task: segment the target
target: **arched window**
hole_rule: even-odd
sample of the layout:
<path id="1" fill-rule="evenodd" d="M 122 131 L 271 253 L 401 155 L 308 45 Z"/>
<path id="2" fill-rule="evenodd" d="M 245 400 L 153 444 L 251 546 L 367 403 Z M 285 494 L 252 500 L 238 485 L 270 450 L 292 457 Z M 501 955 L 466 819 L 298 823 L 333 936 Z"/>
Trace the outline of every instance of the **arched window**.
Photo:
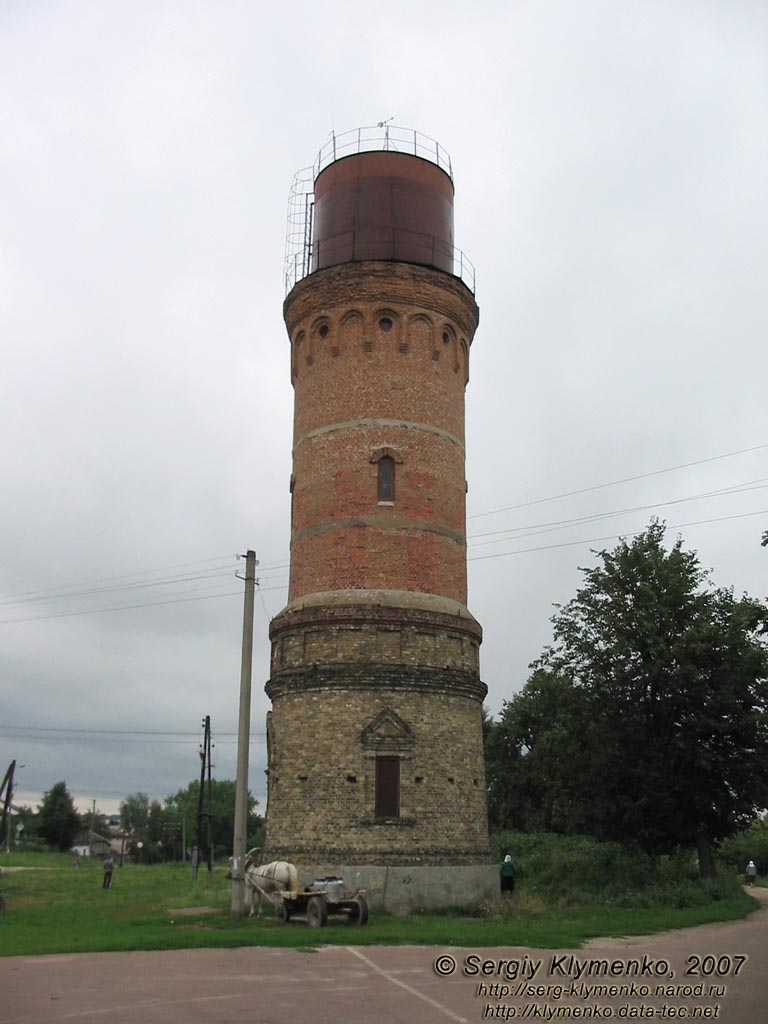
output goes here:
<path id="1" fill-rule="evenodd" d="M 393 458 L 389 456 L 383 456 L 378 461 L 377 501 L 395 502 L 395 463 Z"/>

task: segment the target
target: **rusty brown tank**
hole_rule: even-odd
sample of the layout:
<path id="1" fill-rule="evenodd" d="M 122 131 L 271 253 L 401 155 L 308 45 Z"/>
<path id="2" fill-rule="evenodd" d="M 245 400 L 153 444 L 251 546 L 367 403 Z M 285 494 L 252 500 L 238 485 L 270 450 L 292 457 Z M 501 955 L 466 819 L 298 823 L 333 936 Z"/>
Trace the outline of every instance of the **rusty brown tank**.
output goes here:
<path id="1" fill-rule="evenodd" d="M 424 159 L 393 152 L 367 152 L 340 159 L 321 171 L 316 180 L 312 254 L 314 270 L 352 261 L 373 260 L 398 261 L 434 267 L 453 274 L 453 184 L 446 171 Z"/>

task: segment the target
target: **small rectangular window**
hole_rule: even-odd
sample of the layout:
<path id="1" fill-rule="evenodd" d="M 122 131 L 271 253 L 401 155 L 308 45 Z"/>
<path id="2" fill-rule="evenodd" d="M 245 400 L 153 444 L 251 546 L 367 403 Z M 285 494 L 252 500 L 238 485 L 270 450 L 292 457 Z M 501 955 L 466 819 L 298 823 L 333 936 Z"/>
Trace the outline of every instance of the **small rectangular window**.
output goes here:
<path id="1" fill-rule="evenodd" d="M 377 491 L 378 501 L 384 501 L 393 502 L 395 499 L 395 464 L 393 459 L 387 455 L 378 460 L 378 478 Z"/>
<path id="2" fill-rule="evenodd" d="M 400 814 L 400 758 L 393 756 L 377 756 L 376 761 L 375 802 L 375 818 L 397 818 Z"/>

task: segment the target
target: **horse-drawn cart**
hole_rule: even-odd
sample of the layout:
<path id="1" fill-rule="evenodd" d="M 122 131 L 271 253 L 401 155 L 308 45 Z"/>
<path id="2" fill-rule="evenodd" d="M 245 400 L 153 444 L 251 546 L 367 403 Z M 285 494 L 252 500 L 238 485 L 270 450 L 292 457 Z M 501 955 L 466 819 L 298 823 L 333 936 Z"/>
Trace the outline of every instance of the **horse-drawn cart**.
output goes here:
<path id="1" fill-rule="evenodd" d="M 362 890 L 348 891 L 344 889 L 343 879 L 338 878 L 315 879 L 312 887 L 307 887 L 302 891 L 283 891 L 275 894 L 277 897 L 275 910 L 277 919 L 286 924 L 293 915 L 305 915 L 309 927 L 322 927 L 326 925 L 330 915 L 346 916 L 348 924 L 362 926 L 367 924 L 369 915 L 368 903 Z"/>

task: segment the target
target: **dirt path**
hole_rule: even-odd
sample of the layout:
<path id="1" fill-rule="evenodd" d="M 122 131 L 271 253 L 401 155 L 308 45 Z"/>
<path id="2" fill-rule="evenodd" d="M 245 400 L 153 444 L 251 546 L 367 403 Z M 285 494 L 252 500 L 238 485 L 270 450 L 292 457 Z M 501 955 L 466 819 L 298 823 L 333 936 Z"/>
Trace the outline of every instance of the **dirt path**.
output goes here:
<path id="1" fill-rule="evenodd" d="M 0 1024 L 246 1024 L 479 1024 L 482 1020 L 711 1019 L 731 1024 L 760 1024 L 768 1019 L 768 890 L 753 890 L 764 907 L 742 920 L 635 938 L 595 940 L 580 950 L 535 950 L 527 948 L 327 947 L 316 952 L 255 948 L 5 958 L 0 961 Z"/>

